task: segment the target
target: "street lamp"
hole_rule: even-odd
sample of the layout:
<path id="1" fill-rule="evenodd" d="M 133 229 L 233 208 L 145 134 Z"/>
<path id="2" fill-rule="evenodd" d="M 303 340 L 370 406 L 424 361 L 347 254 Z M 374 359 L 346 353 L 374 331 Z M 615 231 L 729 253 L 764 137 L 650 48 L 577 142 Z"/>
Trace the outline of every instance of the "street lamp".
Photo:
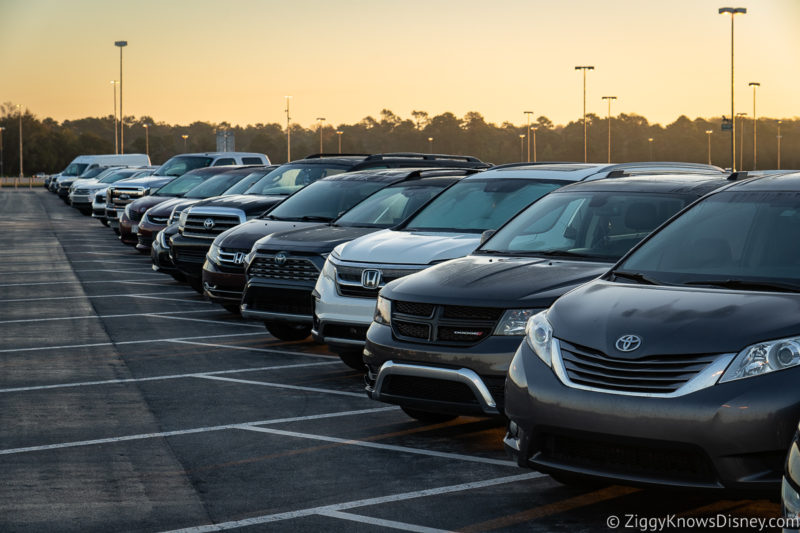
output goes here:
<path id="1" fill-rule="evenodd" d="M 432 153 L 433 149 L 432 150 L 434 138 L 432 137 L 428 137 L 429 149 L 429 153 L 433 154 Z"/>
<path id="2" fill-rule="evenodd" d="M 608 158 L 607 162 L 611 164 L 611 104 L 612 100 L 616 100 L 618 98 L 615 96 L 603 96 L 602 99 L 607 100 L 608 104 Z"/>
<path id="3" fill-rule="evenodd" d="M 120 104 L 120 149 L 119 153 L 124 155 L 124 124 L 123 101 L 123 82 L 122 84 L 123 76 L 123 48 L 128 45 L 127 41 L 115 41 L 114 45 L 120 48 L 120 65 L 119 88 L 119 92 L 120 96 L 119 100 Z"/>
<path id="4" fill-rule="evenodd" d="M 338 153 L 341 154 L 342 152 L 342 139 L 343 131 L 337 129 L 336 134 L 338 138 Z"/>
<path id="5" fill-rule="evenodd" d="M 779 120 L 777 122 L 777 169 L 780 170 L 781 166 L 781 135 L 780 130 L 782 122 L 783 121 Z"/>
<path id="6" fill-rule="evenodd" d="M 519 134 L 520 144 L 520 161 L 523 161 L 524 153 L 524 144 L 523 144 L 525 137 L 526 139 L 526 134 Z"/>
<path id="7" fill-rule="evenodd" d="M 22 105 L 17 103 L 16 107 L 18 108 L 19 118 L 19 178 L 23 178 L 23 148 L 22 125 Z"/>
<path id="8" fill-rule="evenodd" d="M 654 138 L 650 137 L 651 138 L 648 138 L 649 147 L 650 157 L 650 161 L 652 161 L 654 160 L 653 151 L 653 146 Z"/>
<path id="9" fill-rule="evenodd" d="M 594 66 L 575 66 L 575 70 L 583 70 L 583 118 L 584 140 L 584 163 L 588 162 L 587 134 L 586 113 L 586 70 L 594 70 Z"/>
<path id="10" fill-rule="evenodd" d="M 761 86 L 759 82 L 750 82 L 749 86 L 753 87 L 753 121 L 754 133 L 753 146 L 754 144 L 753 153 L 753 170 L 757 170 L 757 128 L 756 105 L 756 88 Z"/>
<path id="11" fill-rule="evenodd" d="M 319 152 L 324 154 L 323 147 L 323 132 L 322 128 L 323 122 L 327 119 L 324 117 L 317 117 L 316 120 L 317 120 L 319 125 L 318 128 L 319 129 L 320 145 Z"/>
<path id="12" fill-rule="evenodd" d="M 734 98 L 734 19 L 736 14 L 746 14 L 746 8 L 723 7 L 718 9 L 718 13 L 723 14 L 729 13 L 731 17 L 731 116 L 732 120 L 731 141 L 731 170 L 735 171 L 736 156 L 735 149 L 735 121 Z"/>
<path id="13" fill-rule="evenodd" d="M 149 159 L 149 124 L 145 123 L 143 126 L 145 130 L 146 138 L 146 154 Z"/>
<path id="14" fill-rule="evenodd" d="M 184 142 L 184 152 L 185 154 L 188 150 L 187 149 L 187 140 L 189 137 L 189 135 L 187 134 L 182 134 L 181 136 Z"/>
<path id="15" fill-rule="evenodd" d="M 115 149 L 115 154 L 119 153 L 118 133 L 117 118 L 117 101 L 116 96 L 117 92 L 116 90 L 117 80 L 111 80 L 110 82 L 112 86 L 114 107 L 114 119 L 113 117 L 114 125 Z"/>
<path id="16" fill-rule="evenodd" d="M 3 132 L 5 129 L 5 127 L 0 126 L 0 177 L 1 179 L 4 175 L 3 164 Z"/>
<path id="17" fill-rule="evenodd" d="M 287 162 L 291 161 L 291 148 L 290 125 L 290 100 L 293 96 L 285 96 L 285 100 L 286 106 L 285 110 L 287 122 L 287 127 L 286 131 L 287 135 Z"/>
<path id="18" fill-rule="evenodd" d="M 530 123 L 531 116 L 533 113 L 533 111 L 523 111 L 527 116 L 527 162 L 531 162 L 531 153 L 530 132 L 531 128 Z"/>
<path id="19" fill-rule="evenodd" d="M 705 130 L 706 135 L 707 133 L 708 155 L 708 164 L 711 165 L 711 135 L 713 132 L 713 130 Z"/>
<path id="20" fill-rule="evenodd" d="M 537 162 L 536 140 L 536 132 L 538 128 L 534 126 L 530 129 L 532 129 L 533 143 L 533 162 Z"/>
<path id="21" fill-rule="evenodd" d="M 741 129 L 740 136 L 740 151 L 739 155 L 740 159 L 739 171 L 743 169 L 743 150 L 744 128 L 743 124 L 744 120 L 748 113 L 742 112 L 736 113 L 736 117 L 739 117 L 739 125 Z M 735 119 L 734 122 L 735 125 Z"/>

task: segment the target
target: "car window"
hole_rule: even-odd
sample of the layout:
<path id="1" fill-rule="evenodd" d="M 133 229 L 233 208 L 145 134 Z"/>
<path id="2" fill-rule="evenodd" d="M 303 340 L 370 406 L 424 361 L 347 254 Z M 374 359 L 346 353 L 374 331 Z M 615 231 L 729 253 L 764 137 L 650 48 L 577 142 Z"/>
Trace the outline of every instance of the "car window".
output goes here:
<path id="1" fill-rule="evenodd" d="M 265 164 L 265 162 L 262 158 L 256 157 L 243 157 L 242 159 L 242 163 L 246 165 L 254 165 Z"/>
<path id="2" fill-rule="evenodd" d="M 184 198 L 208 198 L 214 196 L 220 195 L 230 188 L 245 177 L 240 174 L 221 174 L 205 180 L 186 192 Z"/>
<path id="3" fill-rule="evenodd" d="M 88 164 L 80 163 L 72 163 L 62 172 L 62 176 L 78 176 L 87 168 Z"/>
<path id="4" fill-rule="evenodd" d="M 216 161 L 212 166 L 217 166 L 234 165 L 236 161 L 232 158 L 221 158 Z"/>
<path id="5" fill-rule="evenodd" d="M 450 183 L 444 182 L 432 184 L 405 184 L 401 186 L 394 186 L 379 190 L 354 207 L 336 220 L 336 225 L 343 226 L 374 227 L 391 227 L 398 224 L 410 216 L 418 209 L 446 187 Z"/>
<path id="6" fill-rule="evenodd" d="M 342 167 L 330 167 L 323 165 L 299 165 L 284 165 L 276 169 L 265 176 L 245 193 L 247 194 L 266 195 L 286 195 L 291 194 L 308 185 L 320 179 L 344 172 Z"/>
<path id="7" fill-rule="evenodd" d="M 329 181 L 318 181 L 299 191 L 267 213 L 265 217 L 272 217 L 284 220 L 308 220 L 331 221 L 377 190 L 383 188 L 386 182 L 357 180 L 331 180 Z"/>
<path id="8" fill-rule="evenodd" d="M 183 196 L 184 194 L 204 181 L 211 178 L 213 174 L 200 175 L 192 173 L 177 178 L 159 189 L 156 194 L 160 196 Z"/>

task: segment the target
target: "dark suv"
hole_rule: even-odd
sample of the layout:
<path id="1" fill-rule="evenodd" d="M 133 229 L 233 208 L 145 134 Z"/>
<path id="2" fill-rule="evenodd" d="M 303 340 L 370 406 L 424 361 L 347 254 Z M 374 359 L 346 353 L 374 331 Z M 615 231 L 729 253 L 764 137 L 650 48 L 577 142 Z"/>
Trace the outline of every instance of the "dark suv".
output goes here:
<path id="1" fill-rule="evenodd" d="M 307 337 L 310 333 L 313 318 L 312 291 L 327 256 L 337 245 L 378 230 L 395 226 L 405 220 L 437 194 L 463 177 L 479 171 L 470 169 L 437 169 L 433 170 L 411 169 L 373 171 L 385 179 L 388 185 L 368 197 L 330 224 L 273 234 L 256 241 L 252 250 L 253 258 L 246 273 L 247 283 L 242 300 L 244 316 L 263 319 L 269 332 L 281 340 L 297 340 Z"/>

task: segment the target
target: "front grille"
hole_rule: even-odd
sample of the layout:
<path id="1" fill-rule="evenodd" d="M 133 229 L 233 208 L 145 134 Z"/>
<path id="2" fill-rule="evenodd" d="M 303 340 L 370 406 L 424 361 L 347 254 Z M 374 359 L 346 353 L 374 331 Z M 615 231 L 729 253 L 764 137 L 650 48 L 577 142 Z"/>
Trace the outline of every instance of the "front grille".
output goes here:
<path id="1" fill-rule="evenodd" d="M 387 376 L 383 383 L 381 394 L 433 401 L 464 404 L 480 405 L 478 400 L 468 386 L 463 383 L 453 381 L 395 374 Z"/>
<path id="2" fill-rule="evenodd" d="M 456 345 L 473 345 L 491 335 L 504 311 L 503 309 L 497 308 L 440 305 L 400 301 L 393 301 L 391 325 L 395 336 L 417 342 L 421 341 L 425 342 Z"/>
<path id="3" fill-rule="evenodd" d="M 421 269 L 413 268 L 408 269 L 390 268 L 354 267 L 348 266 L 336 265 L 336 283 L 338 293 L 343 296 L 361 298 L 376 298 L 381 288 L 387 283 L 400 278 L 419 271 Z M 376 270 L 380 271 L 380 281 L 377 287 L 371 288 L 364 287 L 362 284 L 362 275 L 364 270 Z"/>
<path id="4" fill-rule="evenodd" d="M 714 473 L 706 455 L 700 450 L 683 445 L 664 442 L 653 443 L 637 442 L 626 442 L 619 439 L 608 440 L 590 435 L 586 436 L 576 436 L 546 433 L 541 438 L 541 453 L 536 459 L 572 466 L 577 466 L 606 472 L 684 481 L 706 482 L 710 483 L 714 481 Z"/>
<path id="5" fill-rule="evenodd" d="M 108 203 L 110 207 L 123 208 L 127 205 L 135 200 L 144 196 L 144 190 L 140 189 L 110 188 L 109 191 Z"/>
<path id="6" fill-rule="evenodd" d="M 236 215 L 204 214 L 200 213 L 190 212 L 187 217 L 184 225 L 179 228 L 183 235 L 212 239 L 224 231 L 240 224 L 241 222 L 240 218 Z"/>
<path id="7" fill-rule="evenodd" d="M 244 297 L 244 302 L 249 309 L 268 312 L 304 315 L 312 315 L 311 291 L 307 289 L 295 290 L 297 289 L 285 289 L 251 286 L 246 291 Z"/>
<path id="8" fill-rule="evenodd" d="M 244 256 L 248 254 L 250 250 L 244 249 L 221 248 L 219 254 L 219 262 L 221 267 L 227 272 L 244 273 L 244 266 L 243 264 Z"/>
<path id="9" fill-rule="evenodd" d="M 254 277 L 271 279 L 316 282 L 320 272 L 316 265 L 309 258 L 286 256 L 278 256 L 286 258 L 280 265 L 276 261 L 276 254 L 258 254 L 252 263 L 247 273 L 249 277 Z"/>
<path id="10" fill-rule="evenodd" d="M 169 217 L 167 216 L 156 216 L 147 214 L 147 222 L 158 225 L 166 225 L 168 221 Z"/>
<path id="11" fill-rule="evenodd" d="M 78 189 L 73 192 L 74 195 L 88 195 L 90 192 L 90 190 L 88 189 Z"/>
<path id="12" fill-rule="evenodd" d="M 95 202 L 98 203 L 104 203 L 106 202 L 106 198 L 105 193 L 97 193 L 95 196 Z"/>
<path id="13" fill-rule="evenodd" d="M 176 261 L 180 261 L 188 263 L 204 263 L 206 255 L 206 250 L 197 250 L 189 248 L 179 249 L 174 247 L 172 252 Z"/>
<path id="14" fill-rule="evenodd" d="M 326 325 L 324 333 L 326 337 L 356 340 L 365 341 L 368 326 L 360 326 L 338 325 L 331 324 Z"/>
<path id="15" fill-rule="evenodd" d="M 129 217 L 132 222 L 136 223 L 140 222 L 143 216 L 143 213 L 141 212 L 136 211 L 132 209 L 129 209 Z"/>
<path id="16" fill-rule="evenodd" d="M 598 351 L 560 341 L 562 360 L 570 381 L 576 384 L 605 390 L 635 393 L 645 393 L 668 394 L 674 392 L 700 372 L 716 359 L 717 355 L 661 355 L 649 356 L 634 360 L 614 358 Z"/>

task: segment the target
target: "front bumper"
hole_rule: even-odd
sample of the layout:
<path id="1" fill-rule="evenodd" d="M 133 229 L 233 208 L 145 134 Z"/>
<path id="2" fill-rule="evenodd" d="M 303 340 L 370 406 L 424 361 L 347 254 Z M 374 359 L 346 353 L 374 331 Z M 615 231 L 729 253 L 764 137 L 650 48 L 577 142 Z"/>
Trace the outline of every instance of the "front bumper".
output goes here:
<path id="1" fill-rule="evenodd" d="M 237 267 L 222 266 L 206 260 L 202 267 L 202 280 L 205 294 L 212 302 L 224 305 L 239 305 L 241 301 L 246 281 L 246 279 L 243 266 Z"/>
<path id="2" fill-rule="evenodd" d="M 136 249 L 143 251 L 147 251 L 151 249 L 156 234 L 160 231 L 166 228 L 166 225 L 155 224 L 144 220 L 138 225 Z"/>
<path id="3" fill-rule="evenodd" d="M 119 219 L 125 211 L 121 209 L 119 210 L 114 208 L 106 207 L 105 212 L 105 217 L 108 222 L 110 227 L 116 229 L 120 228 Z"/>
<path id="4" fill-rule="evenodd" d="M 199 279 L 202 278 L 202 272 L 205 261 L 206 255 L 214 240 L 203 240 L 186 237 L 177 233 L 170 238 L 170 243 L 172 251 L 172 260 L 178 270 L 188 277 Z"/>
<path id="5" fill-rule="evenodd" d="M 135 245 L 138 243 L 138 223 L 132 221 L 123 211 L 120 215 L 119 222 L 120 239 L 124 244 Z"/>
<path id="6" fill-rule="evenodd" d="M 353 348 L 358 349 L 364 347 L 367 329 L 371 323 L 375 312 L 376 298 L 364 298 L 344 297 L 339 295 L 334 282 L 324 275 L 320 275 L 313 292 L 313 315 L 312 336 L 316 341 L 328 344 L 332 347 Z"/>
<path id="7" fill-rule="evenodd" d="M 312 292 L 314 286 L 314 282 L 291 281 L 281 282 L 280 280 L 251 277 L 247 281 L 241 301 L 241 312 L 243 317 L 256 318 L 264 320 L 312 326 L 313 319 Z"/>
<path id="8" fill-rule="evenodd" d="M 631 484 L 731 490 L 753 493 L 768 492 L 775 496 L 780 484 L 784 461 L 800 415 L 800 395 L 796 385 L 800 376 L 800 368 L 713 386 L 675 398 L 628 396 L 566 387 L 523 341 L 509 368 L 505 394 L 505 410 L 510 422 L 505 441 L 506 449 L 520 464 L 547 473 L 571 473 Z"/>
<path id="9" fill-rule="evenodd" d="M 87 209 L 92 208 L 93 202 L 93 197 L 88 195 L 73 195 L 75 194 L 69 196 L 70 205 L 75 208 L 80 209 Z"/>
<path id="10" fill-rule="evenodd" d="M 151 249 L 150 248 L 151 254 L 152 267 L 154 271 L 166 273 L 177 271 L 173 264 L 169 254 L 169 249 L 163 248 L 157 239 L 153 241 Z"/>

